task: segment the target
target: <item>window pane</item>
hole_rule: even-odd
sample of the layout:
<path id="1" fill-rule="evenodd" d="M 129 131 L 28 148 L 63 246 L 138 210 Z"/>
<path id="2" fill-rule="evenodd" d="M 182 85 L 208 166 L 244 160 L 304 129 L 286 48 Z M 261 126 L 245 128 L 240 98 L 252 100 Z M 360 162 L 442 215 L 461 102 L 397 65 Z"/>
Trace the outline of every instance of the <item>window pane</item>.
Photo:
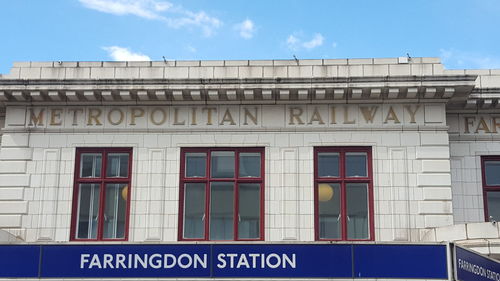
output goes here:
<path id="1" fill-rule="evenodd" d="M 350 152 L 352 153 L 346 153 L 346 177 L 367 177 L 367 155 L 368 154 L 364 153 Z"/>
<path id="2" fill-rule="evenodd" d="M 318 176 L 321 177 L 339 177 L 339 153 L 318 153 Z"/>
<path id="3" fill-rule="evenodd" d="M 485 167 L 485 171 L 486 185 L 500 185 L 500 161 L 485 161 L 484 163 Z"/>
<path id="4" fill-rule="evenodd" d="M 128 168 L 129 154 L 127 153 L 110 153 L 108 154 L 107 163 L 107 167 L 106 176 L 109 177 L 128 177 Z"/>
<path id="5" fill-rule="evenodd" d="M 77 222 L 76 227 L 76 238 L 83 239 L 96 239 L 97 237 L 98 219 L 100 188 L 99 184 L 80 184 L 79 187 L 78 210 Z"/>
<path id="6" fill-rule="evenodd" d="M 238 235 L 240 239 L 256 239 L 260 237 L 260 184 L 239 184 L 239 204 L 238 231 Z"/>
<path id="7" fill-rule="evenodd" d="M 341 203 L 340 185 L 336 184 L 320 183 L 317 188 L 318 196 L 319 225 L 319 238 L 324 239 L 341 239 L 341 222 L 340 207 Z"/>
<path id="8" fill-rule="evenodd" d="M 125 225 L 126 215 L 127 197 L 130 193 L 128 189 L 128 185 L 124 183 L 120 184 L 106 184 L 104 220 L 103 238 L 113 239 L 116 238 L 125 238 Z"/>
<path id="9" fill-rule="evenodd" d="M 348 239 L 369 239 L 368 224 L 368 184 L 364 183 L 352 183 L 346 184 L 347 196 L 346 200 L 347 208 L 347 235 Z"/>
<path id="10" fill-rule="evenodd" d="M 233 202 L 234 186 L 232 182 L 213 182 L 211 185 L 210 216 L 210 240 L 233 240 L 234 238 L 233 230 L 234 214 L 234 207 Z"/>
<path id="11" fill-rule="evenodd" d="M 487 192 L 487 196 L 488 216 L 491 217 L 496 221 L 500 221 L 500 192 Z"/>
<path id="12" fill-rule="evenodd" d="M 186 153 L 185 176 L 188 177 L 206 177 L 206 153 Z"/>
<path id="13" fill-rule="evenodd" d="M 242 177 L 260 177 L 261 171 L 261 157 L 260 153 L 240 153 L 239 156 L 239 176 Z"/>
<path id="14" fill-rule="evenodd" d="M 205 183 L 189 183 L 184 185 L 184 210 L 183 237 L 193 239 L 203 239 L 205 235 Z"/>
<path id="15" fill-rule="evenodd" d="M 234 178 L 235 163 L 234 156 L 234 151 L 215 151 L 211 153 L 211 176 L 214 178 Z"/>
<path id="16" fill-rule="evenodd" d="M 84 178 L 91 177 L 101 177 L 101 171 L 102 159 L 101 154 L 97 153 L 82 153 L 81 155 L 80 168 L 80 177 Z"/>

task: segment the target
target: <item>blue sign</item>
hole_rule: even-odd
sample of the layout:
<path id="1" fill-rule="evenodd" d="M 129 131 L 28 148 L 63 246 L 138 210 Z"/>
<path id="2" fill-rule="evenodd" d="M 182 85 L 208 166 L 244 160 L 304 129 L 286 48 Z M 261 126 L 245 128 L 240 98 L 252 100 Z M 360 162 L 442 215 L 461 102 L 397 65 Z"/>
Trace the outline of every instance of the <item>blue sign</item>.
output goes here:
<path id="1" fill-rule="evenodd" d="M 447 253 L 445 246 L 425 245 L 353 245 L 354 265 L 354 278 L 401 278 L 446 279 L 448 275 L 447 272 L 447 265 L 446 261 Z"/>
<path id="2" fill-rule="evenodd" d="M 38 277 L 39 272 L 40 250 L 40 246 L 22 245 L 0 245 L 0 277 L 10 277 L 29 278 Z"/>
<path id="3" fill-rule="evenodd" d="M 150 244 L 136 245 L 128 244 L 100 245 L 55 245 L 21 246 L 5 245 L 0 247 L 0 277 L 67 278 L 226 278 L 398 278 L 447 279 L 446 262 L 446 246 L 440 245 L 322 244 L 200 244 L 154 245 Z"/>
<path id="4" fill-rule="evenodd" d="M 456 279 L 463 281 L 500 281 L 500 263 L 481 255 L 457 246 L 455 248 L 455 259 Z"/>

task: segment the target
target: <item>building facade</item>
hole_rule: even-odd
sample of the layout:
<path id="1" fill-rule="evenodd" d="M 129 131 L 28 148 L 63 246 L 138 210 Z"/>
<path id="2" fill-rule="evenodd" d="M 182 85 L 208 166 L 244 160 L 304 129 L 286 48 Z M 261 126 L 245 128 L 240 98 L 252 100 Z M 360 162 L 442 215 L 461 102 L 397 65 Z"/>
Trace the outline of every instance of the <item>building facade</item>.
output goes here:
<path id="1" fill-rule="evenodd" d="M 495 221 L 500 218 L 500 70 L 446 70 L 437 58 L 403 58 L 382 59 L 235 61 L 87 62 L 16 62 L 9 74 L 0 76 L 0 215 L 1 241 L 7 245 L 67 246 L 63 250 L 73 247 L 150 245 L 186 247 L 187 251 L 217 251 L 218 247 L 306 247 L 330 245 L 352 247 L 353 256 L 373 262 L 373 257 L 355 247 L 388 246 L 434 246 L 449 250 L 449 241 L 494 257 L 499 254 L 499 229 Z M 396 270 L 383 274 L 331 275 L 305 273 L 294 275 L 246 275 L 238 272 L 189 276 L 204 278 L 226 277 L 279 278 L 377 278 L 452 279 L 453 275 L 449 254 L 445 254 L 443 267 L 447 276 L 397 275 Z M 296 265 L 295 255 L 253 256 L 253 263 L 258 259 L 270 268 Z M 106 265 L 105 257 L 98 261 L 80 252 L 80 267 Z M 96 275 L 78 277 L 166 277 L 147 273 Z M 218 257 L 217 265 L 237 263 L 244 267 L 250 262 L 230 256 Z M 108 266 L 126 265 L 126 256 L 110 256 Z M 194 253 L 190 266 L 207 262 Z M 41 275 L 37 277 L 76 277 L 68 275 Z M 168 259 L 164 256 L 162 268 L 167 268 Z M 177 267 L 184 262 L 177 256 Z"/>

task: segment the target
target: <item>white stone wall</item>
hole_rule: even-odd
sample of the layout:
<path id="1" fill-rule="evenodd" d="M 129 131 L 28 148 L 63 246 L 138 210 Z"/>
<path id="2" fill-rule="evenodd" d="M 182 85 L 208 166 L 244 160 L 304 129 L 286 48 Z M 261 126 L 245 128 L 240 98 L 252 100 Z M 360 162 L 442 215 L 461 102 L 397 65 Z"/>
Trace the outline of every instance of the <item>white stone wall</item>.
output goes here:
<path id="1" fill-rule="evenodd" d="M 481 156 L 495 155 L 496 156 L 500 155 L 500 135 L 494 127 L 492 117 L 496 117 L 499 115 L 488 113 L 480 114 L 470 113 L 460 114 L 448 114 L 447 118 L 450 128 L 450 140 L 452 183 L 453 199 L 453 210 L 455 223 L 464 223 L 485 222 L 484 211 L 481 163 Z M 466 118 L 468 118 L 469 125 L 466 125 Z M 480 124 L 480 120 L 484 120 L 484 124 Z M 485 132 L 486 128 L 490 132 Z"/>
<path id="2" fill-rule="evenodd" d="M 69 239 L 75 160 L 75 148 L 80 147 L 133 147 L 133 164 L 129 242 L 151 241 L 164 242 L 177 242 L 179 164 L 180 148 L 221 146 L 244 147 L 265 147 L 265 241 L 314 241 L 313 207 L 313 148 L 317 146 L 371 146 L 373 154 L 375 227 L 375 240 L 380 241 L 418 241 L 427 228 L 453 224 L 448 135 L 445 126 L 430 126 L 437 121 L 444 121 L 444 114 L 428 114 L 432 117 L 429 126 L 414 126 L 406 130 L 402 126 L 383 129 L 377 129 L 365 127 L 344 129 L 297 128 L 285 130 L 262 130 L 257 133 L 250 130 L 211 130 L 150 132 L 129 130 L 106 132 L 79 131 L 37 130 L 30 132 L 20 125 L 19 116 L 7 116 L 7 129 L 4 135 L 0 159 L 0 226 L 30 242 L 49 241 L 65 242 Z M 434 106 L 432 110 L 444 112 L 444 106 Z"/>

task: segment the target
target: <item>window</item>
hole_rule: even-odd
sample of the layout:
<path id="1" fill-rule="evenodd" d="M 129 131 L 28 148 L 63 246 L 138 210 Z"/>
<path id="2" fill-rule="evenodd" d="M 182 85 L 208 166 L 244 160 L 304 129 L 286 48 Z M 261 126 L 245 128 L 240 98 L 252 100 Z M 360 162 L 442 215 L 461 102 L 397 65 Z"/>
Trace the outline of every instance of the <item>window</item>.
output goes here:
<path id="1" fill-rule="evenodd" d="M 179 233 L 179 240 L 263 240 L 263 223 L 264 153 L 262 148 L 187 148 L 181 150 L 180 200 Z"/>
<path id="2" fill-rule="evenodd" d="M 500 156 L 482 156 L 482 173 L 484 206 L 485 220 L 488 221 L 492 220 L 499 221 L 500 219 Z"/>
<path id="3" fill-rule="evenodd" d="M 128 148 L 79 148 L 77 152 L 76 159 L 71 236 L 71 240 L 127 240 L 128 234 L 128 216 L 130 203 L 131 165 L 131 157 L 132 149 Z"/>
<path id="4" fill-rule="evenodd" d="M 371 161 L 371 148 L 367 147 L 316 147 L 314 153 L 315 173 L 314 177 L 315 223 L 315 240 L 374 240 L 373 219 L 373 201 Z"/>

